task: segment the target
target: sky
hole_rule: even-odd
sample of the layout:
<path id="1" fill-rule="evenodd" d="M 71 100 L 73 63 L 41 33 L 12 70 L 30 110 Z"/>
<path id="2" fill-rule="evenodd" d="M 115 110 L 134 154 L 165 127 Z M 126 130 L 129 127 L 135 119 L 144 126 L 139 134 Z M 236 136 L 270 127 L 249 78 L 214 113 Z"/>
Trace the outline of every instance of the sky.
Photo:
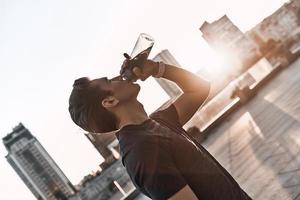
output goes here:
<path id="1" fill-rule="evenodd" d="M 111 77 L 117 75 L 124 58 L 122 54 L 125 52 L 130 53 L 140 33 L 147 33 L 155 37 L 155 44 L 149 57 L 153 57 L 163 49 L 168 49 L 184 69 L 196 72 L 204 68 L 213 71 L 219 69 L 220 64 L 213 51 L 202 38 L 199 28 L 204 21 L 211 22 L 220 18 L 225 14 L 244 32 L 250 29 L 285 3 L 286 0 L 192 0 L 179 1 L 169 0 L 113 0 L 109 1 L 99 0 L 46 0 L 42 1 L 32 0 L 0 0 L 0 89 L 1 93 L 0 104 L 0 134 L 1 138 L 12 131 L 14 127 L 21 121 L 41 143 L 63 171 L 73 184 L 77 184 L 84 176 L 97 169 L 103 159 L 83 134 L 82 130 L 71 121 L 68 111 L 68 100 L 73 82 L 77 78 L 85 76 L 92 78 L 106 76 Z M 0 147 L 0 199 L 21 200 L 34 199 L 34 197 L 8 163 L 5 158 L 7 152 L 3 144 Z M 146 110 L 149 114 L 169 98 L 153 79 L 149 78 L 141 84 L 141 91 L 138 98 L 144 105 Z"/>

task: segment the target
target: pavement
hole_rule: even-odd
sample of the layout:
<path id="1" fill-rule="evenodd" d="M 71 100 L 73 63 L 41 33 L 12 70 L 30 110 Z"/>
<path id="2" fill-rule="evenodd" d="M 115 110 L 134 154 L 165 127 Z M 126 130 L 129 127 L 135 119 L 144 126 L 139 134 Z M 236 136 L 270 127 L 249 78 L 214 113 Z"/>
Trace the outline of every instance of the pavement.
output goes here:
<path id="1" fill-rule="evenodd" d="M 288 67 L 284 69 L 273 79 L 260 90 L 257 95 L 246 104 L 240 107 L 217 127 L 212 130 L 208 138 L 203 144 L 207 149 L 233 176 L 241 186 L 253 199 L 274 200 L 300 200 L 300 58 Z"/>

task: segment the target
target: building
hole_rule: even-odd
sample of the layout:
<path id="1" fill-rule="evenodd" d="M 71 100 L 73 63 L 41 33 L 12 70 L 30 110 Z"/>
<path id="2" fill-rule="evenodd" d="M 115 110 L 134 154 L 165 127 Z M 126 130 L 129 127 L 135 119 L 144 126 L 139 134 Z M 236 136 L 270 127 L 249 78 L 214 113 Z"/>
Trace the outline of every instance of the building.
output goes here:
<path id="1" fill-rule="evenodd" d="M 119 147 L 117 139 L 114 133 L 112 131 L 111 133 L 99 134 L 89 133 L 85 134 L 86 136 L 89 140 L 94 146 L 98 151 L 104 159 L 104 162 L 100 164 L 100 166 L 102 169 L 103 170 L 120 157 L 119 152 Z"/>
<path id="2" fill-rule="evenodd" d="M 132 193 L 135 189 L 133 184 L 130 179 L 130 178 L 122 164 L 120 159 L 112 163 L 104 170 L 100 172 L 100 170 L 96 173 L 85 176 L 84 178 L 78 186 L 78 193 L 69 200 L 118 200 Z"/>
<path id="3" fill-rule="evenodd" d="M 235 25 L 232 22 L 225 14 L 224 16 L 217 20 L 211 23 L 205 21 L 201 26 L 200 29 L 203 35 L 202 36 L 215 51 L 222 57 L 224 57 L 225 61 L 230 65 L 234 66 L 234 70 L 242 72 L 256 62 L 261 57 L 259 50 L 258 45 L 254 42 L 246 35 Z"/>
<path id="4" fill-rule="evenodd" d="M 270 40 L 279 41 L 284 41 L 295 35 L 300 34 L 300 0 L 293 0 L 287 3 L 286 3 L 272 14 L 266 18 L 249 31 L 246 34 L 259 45 L 262 46 Z"/>
<path id="5" fill-rule="evenodd" d="M 155 79 L 164 90 L 169 96 L 172 100 L 173 99 L 179 96 L 182 92 L 180 88 L 174 83 L 168 80 L 161 78 L 160 79 L 156 78 Z M 167 64 L 173 65 L 178 67 L 182 67 L 180 65 L 168 50 L 164 50 L 159 53 L 152 59 L 155 61 L 161 61 Z"/>
<path id="6" fill-rule="evenodd" d="M 71 183 L 40 143 L 29 131 L 29 130 L 24 127 L 22 123 L 21 123 L 13 129 L 13 131 L 3 138 L 3 142 L 8 152 L 6 158 L 9 163 L 14 169 L 26 185 L 37 199 L 42 200 L 56 200 L 58 199 L 62 200 L 67 198 L 75 193 L 75 189 Z"/>
<path id="7" fill-rule="evenodd" d="M 300 0 L 292 0 L 291 3 L 299 8 L 300 8 Z"/>

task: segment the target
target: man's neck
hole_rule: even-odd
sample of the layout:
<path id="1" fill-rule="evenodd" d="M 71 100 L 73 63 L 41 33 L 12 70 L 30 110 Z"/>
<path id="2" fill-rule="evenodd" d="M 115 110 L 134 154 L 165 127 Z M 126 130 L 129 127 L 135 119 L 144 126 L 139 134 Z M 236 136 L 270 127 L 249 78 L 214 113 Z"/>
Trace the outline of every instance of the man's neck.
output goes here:
<path id="1" fill-rule="evenodd" d="M 149 118 L 147 114 L 144 109 L 142 104 L 136 100 L 137 101 L 135 101 L 125 104 L 122 105 L 115 114 L 117 115 L 118 121 L 118 129 L 119 129 L 127 125 L 134 124 L 140 124 Z"/>

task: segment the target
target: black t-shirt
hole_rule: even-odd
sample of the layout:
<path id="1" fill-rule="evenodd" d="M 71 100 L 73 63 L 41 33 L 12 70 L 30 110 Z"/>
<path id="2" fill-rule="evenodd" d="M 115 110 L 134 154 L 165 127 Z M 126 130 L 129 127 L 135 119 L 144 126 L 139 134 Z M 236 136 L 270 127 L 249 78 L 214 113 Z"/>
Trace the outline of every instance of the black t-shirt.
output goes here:
<path id="1" fill-rule="evenodd" d="M 186 185 L 188 184 L 199 199 L 203 200 L 246 200 L 251 199 L 239 186 L 229 173 L 199 144 L 188 137 L 178 120 L 178 115 L 175 107 L 173 104 L 166 109 L 151 114 L 149 119 L 138 125 L 128 125 L 124 127 L 116 134 L 119 141 L 123 165 L 125 166 L 130 177 L 137 189 L 138 189 L 147 196 L 153 199 L 168 199 Z"/>

